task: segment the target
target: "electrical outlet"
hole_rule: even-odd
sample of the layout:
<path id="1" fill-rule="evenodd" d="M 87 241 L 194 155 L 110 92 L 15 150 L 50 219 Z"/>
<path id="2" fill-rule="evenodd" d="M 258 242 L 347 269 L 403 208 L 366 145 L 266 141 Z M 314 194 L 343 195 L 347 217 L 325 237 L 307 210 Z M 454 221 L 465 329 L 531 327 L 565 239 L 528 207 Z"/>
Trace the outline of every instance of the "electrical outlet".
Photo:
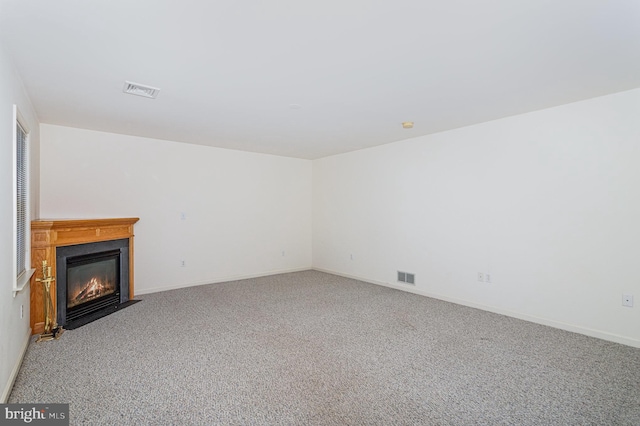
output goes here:
<path id="1" fill-rule="evenodd" d="M 353 261 L 354 259 L 353 254 L 350 254 L 350 260 Z"/>
<path id="2" fill-rule="evenodd" d="M 484 274 L 480 272 L 479 272 L 477 277 L 477 281 L 480 282 L 484 282 Z"/>
<path id="3" fill-rule="evenodd" d="M 185 260 L 181 260 L 180 265 L 182 267 L 186 267 L 186 263 Z"/>
<path id="4" fill-rule="evenodd" d="M 490 273 L 486 273 L 485 276 L 485 282 L 487 283 L 491 283 L 491 275 Z"/>
<path id="5" fill-rule="evenodd" d="M 622 299 L 622 305 L 628 307 L 633 307 L 633 295 L 629 294 L 623 294 Z"/>

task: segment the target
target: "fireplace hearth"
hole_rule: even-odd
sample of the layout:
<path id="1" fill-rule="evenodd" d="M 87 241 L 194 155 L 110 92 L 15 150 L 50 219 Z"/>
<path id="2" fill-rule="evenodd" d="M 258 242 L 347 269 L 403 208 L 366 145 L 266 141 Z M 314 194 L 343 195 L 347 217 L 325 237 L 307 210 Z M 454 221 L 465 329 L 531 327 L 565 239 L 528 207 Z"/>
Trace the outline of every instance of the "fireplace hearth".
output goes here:
<path id="1" fill-rule="evenodd" d="M 115 240 L 75 245 L 58 248 L 56 255 L 57 271 L 57 322 L 66 329 L 73 329 L 118 310 L 129 302 L 129 270 L 128 239 Z"/>

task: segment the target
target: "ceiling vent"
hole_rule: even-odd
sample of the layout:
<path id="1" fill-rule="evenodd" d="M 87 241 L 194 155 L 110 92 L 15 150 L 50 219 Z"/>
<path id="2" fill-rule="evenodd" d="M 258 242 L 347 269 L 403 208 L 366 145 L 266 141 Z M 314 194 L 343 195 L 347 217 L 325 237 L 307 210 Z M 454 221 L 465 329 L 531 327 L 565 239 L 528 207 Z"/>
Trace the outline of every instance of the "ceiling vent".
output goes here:
<path id="1" fill-rule="evenodd" d="M 151 98 L 155 99 L 157 96 L 160 89 L 135 83 L 133 82 L 125 81 L 123 92 L 129 94 Z"/>

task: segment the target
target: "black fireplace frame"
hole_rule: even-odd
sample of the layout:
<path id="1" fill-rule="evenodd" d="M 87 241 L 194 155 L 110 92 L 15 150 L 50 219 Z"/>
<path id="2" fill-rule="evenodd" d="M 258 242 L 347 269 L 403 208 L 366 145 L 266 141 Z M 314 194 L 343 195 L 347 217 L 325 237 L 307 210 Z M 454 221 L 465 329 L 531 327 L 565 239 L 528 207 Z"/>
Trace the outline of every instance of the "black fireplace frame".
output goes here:
<path id="1" fill-rule="evenodd" d="M 57 321 L 58 325 L 71 329 L 85 324 L 113 312 L 130 299 L 129 290 L 129 239 L 120 239 L 67 246 L 59 246 L 56 250 L 56 293 Z M 80 256 L 103 253 L 102 252 L 119 251 L 119 302 L 95 311 L 73 321 L 68 321 L 67 316 L 67 260 Z"/>

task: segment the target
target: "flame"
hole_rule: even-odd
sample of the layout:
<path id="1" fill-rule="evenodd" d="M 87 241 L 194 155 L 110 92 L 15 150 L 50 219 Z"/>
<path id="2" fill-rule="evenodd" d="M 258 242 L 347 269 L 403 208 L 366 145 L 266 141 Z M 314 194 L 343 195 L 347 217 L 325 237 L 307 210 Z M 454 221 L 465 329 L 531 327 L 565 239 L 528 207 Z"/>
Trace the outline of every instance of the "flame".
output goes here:
<path id="1" fill-rule="evenodd" d="M 111 292 L 115 291 L 115 285 L 109 282 L 105 282 L 96 277 L 93 277 L 83 285 L 74 286 L 74 290 L 78 290 L 72 294 L 70 299 L 69 308 L 98 298 Z"/>

